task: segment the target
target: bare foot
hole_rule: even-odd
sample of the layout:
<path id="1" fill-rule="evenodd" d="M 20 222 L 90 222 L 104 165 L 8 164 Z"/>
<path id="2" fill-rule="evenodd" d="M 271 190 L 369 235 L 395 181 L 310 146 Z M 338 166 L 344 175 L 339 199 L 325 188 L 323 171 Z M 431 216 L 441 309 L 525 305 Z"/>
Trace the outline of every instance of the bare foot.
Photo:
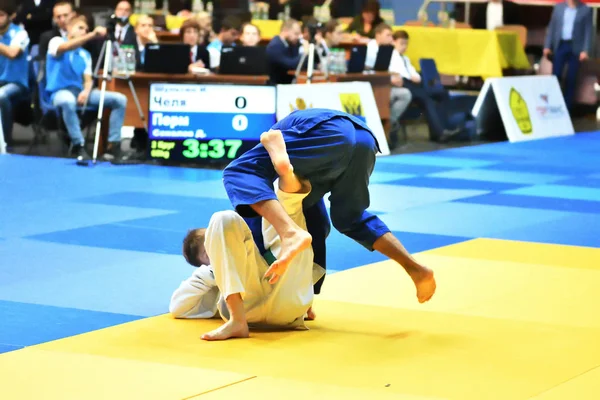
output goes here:
<path id="1" fill-rule="evenodd" d="M 231 338 L 249 338 L 249 329 L 247 323 L 243 323 L 231 320 L 230 320 L 218 328 L 210 332 L 206 333 L 201 336 L 201 339 L 209 341 L 213 341 L 224 340 Z"/>
<path id="2" fill-rule="evenodd" d="M 416 287 L 417 291 L 417 296 L 419 303 L 424 303 L 430 300 L 435 292 L 436 288 L 436 283 L 433 271 L 423 266 L 420 271 L 411 276 Z"/>
<path id="3" fill-rule="evenodd" d="M 312 308 L 313 307 L 310 307 L 307 312 L 305 320 L 307 320 L 312 321 L 316 319 L 316 315 Z"/>
<path id="4" fill-rule="evenodd" d="M 293 173 L 293 168 L 290 162 L 289 156 L 287 152 L 286 145 L 281 131 L 277 130 L 272 130 L 263 133 L 260 138 L 260 141 L 267 151 L 278 175 L 283 176 Z"/>
<path id="5" fill-rule="evenodd" d="M 271 277 L 269 283 L 273 284 L 277 282 L 279 278 L 287 269 L 290 263 L 296 255 L 311 246 L 312 241 L 312 237 L 307 231 L 297 228 L 289 233 L 281 236 L 281 252 L 278 258 L 265 273 L 265 278 Z"/>

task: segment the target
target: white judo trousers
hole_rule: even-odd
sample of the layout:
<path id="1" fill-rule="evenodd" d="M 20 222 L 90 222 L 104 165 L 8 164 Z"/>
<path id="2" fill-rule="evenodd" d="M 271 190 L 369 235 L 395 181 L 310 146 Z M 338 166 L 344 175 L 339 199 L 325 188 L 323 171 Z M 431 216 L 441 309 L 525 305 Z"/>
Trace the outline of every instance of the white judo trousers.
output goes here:
<path id="1" fill-rule="evenodd" d="M 304 315 L 312 304 L 314 296 L 313 283 L 323 275 L 324 271 L 321 267 L 314 265 L 315 271 L 313 277 L 313 251 L 311 247 L 298 254 L 285 272 L 275 284 L 271 284 L 263 277 L 269 266 L 255 244 L 249 227 L 241 217 L 233 211 L 224 211 L 213 214 L 206 232 L 205 247 L 213 268 L 215 280 L 221 294 L 219 310 L 224 319 L 228 319 L 228 313 L 224 300 L 232 294 L 241 293 L 248 323 L 256 325 L 269 325 L 299 327 L 304 327 Z M 306 229 L 306 223 L 302 210 L 302 201 L 308 194 L 288 193 L 277 191 L 278 199 L 288 214 L 301 228 Z M 265 246 L 276 258 L 280 251 L 280 239 L 272 226 L 263 218 L 263 235 Z"/>

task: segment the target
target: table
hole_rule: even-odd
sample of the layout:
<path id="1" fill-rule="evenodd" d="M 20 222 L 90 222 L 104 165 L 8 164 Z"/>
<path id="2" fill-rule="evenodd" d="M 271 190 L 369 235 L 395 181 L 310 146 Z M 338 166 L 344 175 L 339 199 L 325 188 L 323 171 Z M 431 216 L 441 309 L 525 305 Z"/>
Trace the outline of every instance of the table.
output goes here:
<path id="1" fill-rule="evenodd" d="M 503 70 L 510 68 L 519 69 L 529 69 L 530 65 L 517 33 L 471 29 L 452 29 L 435 27 L 404 26 L 400 28 L 404 30 L 410 35 L 410 42 L 406 56 L 410 58 L 417 69 L 419 69 L 418 60 L 422 58 L 431 58 L 435 60 L 440 74 L 460 76 L 482 77 L 486 78 L 503 76 Z"/>
<path id="2" fill-rule="evenodd" d="M 388 72 L 375 72 L 370 74 L 358 73 L 330 74 L 327 81 L 321 72 L 315 72 L 312 82 L 314 84 L 324 83 L 347 82 L 359 81 L 371 83 L 375 99 L 381 119 L 385 121 L 390 120 L 391 77 Z M 301 84 L 306 83 L 306 75 L 302 74 L 297 78 L 297 83 Z M 296 72 L 290 71 L 292 75 Z"/>
<path id="3" fill-rule="evenodd" d="M 182 74 L 168 74 L 136 72 L 131 78 L 143 112 L 145 117 L 148 118 L 149 97 L 150 83 L 157 82 L 215 84 L 261 85 L 266 85 L 269 78 L 265 75 L 257 76 L 225 75 L 212 74 L 206 75 Z M 107 84 L 107 90 L 115 91 L 124 94 L 128 100 L 125 118 L 124 126 L 132 126 L 141 129 L 144 125 L 140 118 L 127 80 L 116 77 Z"/>

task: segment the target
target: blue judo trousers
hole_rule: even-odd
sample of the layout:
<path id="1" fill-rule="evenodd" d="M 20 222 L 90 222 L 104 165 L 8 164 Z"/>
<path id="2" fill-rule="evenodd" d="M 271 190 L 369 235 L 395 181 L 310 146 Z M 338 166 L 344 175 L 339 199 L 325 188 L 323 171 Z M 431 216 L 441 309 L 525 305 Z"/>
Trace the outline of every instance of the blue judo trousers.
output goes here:
<path id="1" fill-rule="evenodd" d="M 313 239 L 314 262 L 326 269 L 326 239 L 330 231 L 330 224 L 323 198 L 329 192 L 331 221 L 336 229 L 371 251 L 376 240 L 391 230 L 377 217 L 365 210 L 370 206 L 368 184 L 379 148 L 376 138 L 363 121 L 344 112 L 321 109 L 309 109 L 294 112 L 271 127 L 282 132 L 294 171 L 298 176 L 311 181 L 312 192 L 304 199 L 303 208 L 307 223 L 307 228 Z M 265 200 L 277 200 L 273 185 L 277 176 L 266 149 L 259 144 L 228 165 L 223 172 L 224 186 L 232 204 L 240 215 L 245 218 L 250 227 L 259 250 L 264 253 L 261 225 L 262 220 L 249 206 Z M 315 285 L 314 292 L 319 294 L 324 278 Z"/>

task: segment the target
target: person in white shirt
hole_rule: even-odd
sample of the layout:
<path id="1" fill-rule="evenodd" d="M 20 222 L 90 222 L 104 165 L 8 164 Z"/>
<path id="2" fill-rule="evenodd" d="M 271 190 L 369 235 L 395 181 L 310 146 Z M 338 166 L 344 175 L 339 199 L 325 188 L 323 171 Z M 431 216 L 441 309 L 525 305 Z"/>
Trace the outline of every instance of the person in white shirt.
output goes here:
<path id="1" fill-rule="evenodd" d="M 136 44 L 135 48 L 136 52 L 136 62 L 137 64 L 136 69 L 142 69 L 145 62 L 145 46 L 149 43 L 159 43 L 154 29 L 154 21 L 152 17 L 145 15 L 138 16 L 135 26 L 136 40 Z"/>
<path id="2" fill-rule="evenodd" d="M 393 148 L 397 137 L 397 132 L 400 128 L 399 120 L 412 101 L 412 96 L 411 91 L 403 86 L 403 80 L 398 74 L 400 73 L 398 67 L 402 62 L 400 54 L 394 51 L 390 62 L 389 71 L 392 75 L 391 80 L 392 86 L 390 104 L 390 116 L 392 123 L 390 134 L 390 144 Z M 367 45 L 367 51 L 365 67 L 370 68 L 374 66 L 380 46 L 389 46 L 394 44 L 394 38 L 392 33 L 392 29 L 389 25 L 382 23 L 375 28 L 375 38 L 370 40 Z"/>
<path id="3" fill-rule="evenodd" d="M 311 246 L 297 254 L 284 275 L 275 274 L 269 266 L 278 256 L 281 250 L 281 240 L 274 228 L 266 219 L 262 219 L 262 232 L 267 253 L 260 254 L 248 225 L 235 211 L 224 211 L 213 214 L 207 229 L 197 229 L 190 231 L 184 240 L 183 253 L 188 262 L 197 267 L 191 277 L 182 283 L 172 296 L 169 309 L 175 318 L 213 318 L 218 312 L 226 322 L 220 327 L 201 336 L 205 340 L 222 340 L 235 337 L 244 338 L 249 336 L 249 326 L 275 326 L 293 329 L 307 329 L 303 319 L 315 319 L 311 308 L 314 295 L 313 286 L 324 274 L 324 269 L 313 263 L 313 250 Z M 280 131 L 268 131 L 261 136 L 261 142 L 267 149 L 279 176 L 277 196 L 287 213 L 297 225 L 306 231 L 306 223 L 301 203 L 311 190 L 310 182 L 298 179 L 288 158 L 282 158 L 280 154 L 287 154 L 284 140 Z"/>
<path id="4" fill-rule="evenodd" d="M 393 33 L 393 41 L 395 49 L 390 64 L 390 72 L 394 73 L 392 80 L 394 86 L 403 88 L 410 91 L 412 99 L 424 112 L 428 124 L 430 137 L 431 141 L 443 141 L 458 133 L 460 130 L 451 130 L 445 129 L 445 117 L 443 104 L 436 102 L 422 85 L 421 77 L 412 64 L 409 57 L 404 54 L 408 48 L 409 40 L 409 36 L 406 31 L 400 30 Z"/>

